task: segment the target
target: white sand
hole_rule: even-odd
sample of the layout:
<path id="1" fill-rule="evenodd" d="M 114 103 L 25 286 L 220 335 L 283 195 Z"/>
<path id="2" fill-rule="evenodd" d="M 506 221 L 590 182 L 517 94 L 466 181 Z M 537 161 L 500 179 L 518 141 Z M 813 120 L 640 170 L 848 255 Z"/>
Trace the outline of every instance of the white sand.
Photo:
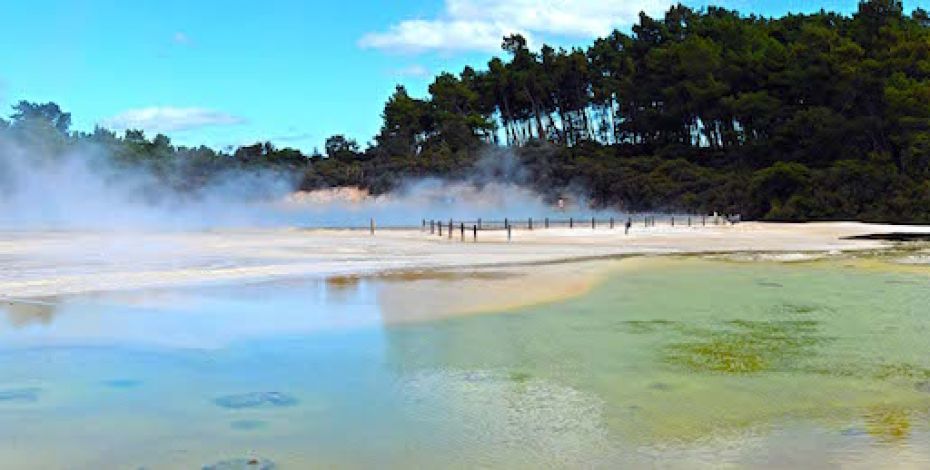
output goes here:
<path id="1" fill-rule="evenodd" d="M 469 231 L 463 243 L 457 230 L 451 239 L 417 231 L 380 231 L 373 237 L 366 231 L 302 230 L 234 230 L 199 232 L 0 232 L 0 298 L 30 298 L 99 291 L 175 286 L 221 281 L 247 281 L 303 276 L 327 276 L 343 274 L 365 274 L 391 270 L 480 267 L 542 263 L 631 254 L 658 254 L 720 252 L 753 252 L 782 253 L 786 259 L 797 259 L 798 253 L 874 249 L 889 245 L 878 241 L 845 240 L 841 237 L 876 233 L 909 232 L 930 233 L 930 227 L 888 226 L 851 223 L 780 224 L 746 223 L 734 226 L 689 228 L 685 227 L 634 228 L 628 237 L 621 229 L 564 228 L 513 232 L 513 240 L 507 243 L 505 232 L 479 232 L 479 243 L 473 243 Z"/>

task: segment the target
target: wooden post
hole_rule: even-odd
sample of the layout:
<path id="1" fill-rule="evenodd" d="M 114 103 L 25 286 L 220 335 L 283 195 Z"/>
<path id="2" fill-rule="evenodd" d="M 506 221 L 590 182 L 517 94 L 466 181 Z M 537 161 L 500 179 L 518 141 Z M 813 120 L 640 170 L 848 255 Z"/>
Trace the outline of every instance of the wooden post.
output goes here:
<path id="1" fill-rule="evenodd" d="M 592 222 L 591 227 L 592 225 L 592 230 L 596 229 L 596 218 L 594 217 L 592 217 Z"/>
<path id="2" fill-rule="evenodd" d="M 425 230 L 426 224 L 426 220 L 424 219 L 422 219 L 421 232 L 424 232 Z"/>
<path id="3" fill-rule="evenodd" d="M 549 227 L 549 219 L 547 216 L 544 221 L 544 228 L 548 229 Z"/>
<path id="4" fill-rule="evenodd" d="M 464 243 L 465 237 L 465 227 L 463 221 L 461 224 L 460 222 L 461 241 L 463 241 Z"/>
<path id="5" fill-rule="evenodd" d="M 431 219 L 430 222 L 430 233 L 431 235 L 435 233 L 435 224 L 434 220 Z"/>
<path id="6" fill-rule="evenodd" d="M 533 220 L 531 216 L 528 220 L 528 230 L 532 231 L 533 229 Z"/>
<path id="7" fill-rule="evenodd" d="M 504 224 L 505 228 L 509 228 L 510 227 L 508 218 L 505 218 L 504 220 Z"/>
<path id="8" fill-rule="evenodd" d="M 375 234 L 375 222 L 374 218 L 371 218 L 370 221 L 370 234 L 373 235 Z"/>
<path id="9" fill-rule="evenodd" d="M 442 237 L 442 223 L 437 223 L 438 229 L 438 236 L 441 237 Z"/>
<path id="10" fill-rule="evenodd" d="M 473 241 L 475 242 L 477 241 L 477 237 L 478 225 L 476 224 L 474 225 L 473 226 Z"/>
<path id="11" fill-rule="evenodd" d="M 453 220 L 451 219 L 449 220 L 448 231 L 448 238 L 451 240 L 453 237 Z"/>
<path id="12" fill-rule="evenodd" d="M 574 218 L 570 217 L 569 222 L 569 228 L 572 229 L 573 227 L 573 219 Z"/>
<path id="13" fill-rule="evenodd" d="M 508 224 L 507 229 L 507 237 L 509 243 L 512 239 L 511 228 Z"/>
<path id="14" fill-rule="evenodd" d="M 612 230 L 613 230 L 615 226 L 615 224 L 614 217 L 611 217 L 609 221 L 611 231 Z"/>
<path id="15" fill-rule="evenodd" d="M 702 215 L 702 226 L 706 226 L 706 214 L 704 215 Z"/>
<path id="16" fill-rule="evenodd" d="M 675 218 L 673 215 L 671 218 L 671 226 L 674 227 L 675 225 Z"/>

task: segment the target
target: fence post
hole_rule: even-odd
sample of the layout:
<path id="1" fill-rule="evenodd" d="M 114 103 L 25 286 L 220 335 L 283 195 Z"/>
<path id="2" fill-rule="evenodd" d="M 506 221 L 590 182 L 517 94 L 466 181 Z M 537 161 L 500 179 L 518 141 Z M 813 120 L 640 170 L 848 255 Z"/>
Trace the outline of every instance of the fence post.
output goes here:
<path id="1" fill-rule="evenodd" d="M 438 224 L 437 222 L 438 232 L 438 236 L 441 237 L 442 237 L 442 224 L 440 221 Z"/>
<path id="2" fill-rule="evenodd" d="M 453 229 L 454 231 L 453 220 L 451 219 L 449 220 L 448 231 L 448 238 L 451 240 L 453 237 Z"/>

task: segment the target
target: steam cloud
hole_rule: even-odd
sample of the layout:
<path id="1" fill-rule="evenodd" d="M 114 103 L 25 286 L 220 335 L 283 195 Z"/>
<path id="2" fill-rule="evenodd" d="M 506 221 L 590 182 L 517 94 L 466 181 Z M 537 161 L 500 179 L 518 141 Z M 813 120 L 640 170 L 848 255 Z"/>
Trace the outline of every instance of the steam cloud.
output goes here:
<path id="1" fill-rule="evenodd" d="M 94 230 L 184 230 L 226 227 L 336 227 L 365 226 L 372 217 L 381 226 L 413 226 L 423 219 L 461 219 L 545 216 L 554 213 L 553 206 L 525 185 L 527 179 L 517 159 L 506 149 L 491 150 L 478 163 L 469 177 L 455 181 L 429 178 L 404 182 L 391 194 L 374 196 L 352 189 L 337 189 L 295 194 L 296 182 L 293 175 L 269 170 L 225 171 L 205 186 L 191 192 L 180 192 L 168 187 L 148 169 L 116 165 L 104 149 L 85 145 L 61 155 L 51 155 L 40 146 L 25 147 L 0 133 L 0 228 L 24 230 L 41 229 Z"/>

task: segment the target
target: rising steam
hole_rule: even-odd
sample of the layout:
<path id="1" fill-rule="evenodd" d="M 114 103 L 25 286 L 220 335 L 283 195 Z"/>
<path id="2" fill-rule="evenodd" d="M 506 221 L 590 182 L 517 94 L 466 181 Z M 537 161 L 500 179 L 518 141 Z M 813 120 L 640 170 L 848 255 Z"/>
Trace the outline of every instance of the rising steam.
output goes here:
<path id="1" fill-rule="evenodd" d="M 414 226 L 424 219 L 461 219 L 542 216 L 553 213 L 554 207 L 526 185 L 527 178 L 520 164 L 510 151 L 502 149 L 488 151 L 468 177 L 454 181 L 431 178 L 405 181 L 391 194 L 372 196 L 353 187 L 298 193 L 293 175 L 271 170 L 231 170 L 223 172 L 199 189 L 182 192 L 169 187 L 148 168 L 117 165 L 104 149 L 89 144 L 55 155 L 38 145 L 24 145 L 0 133 L 0 229 L 130 230 L 135 229 L 158 229 L 181 230 L 227 227 L 345 227 L 366 225 L 371 217 L 381 226 Z M 176 167 L 161 171 L 180 171 Z"/>

